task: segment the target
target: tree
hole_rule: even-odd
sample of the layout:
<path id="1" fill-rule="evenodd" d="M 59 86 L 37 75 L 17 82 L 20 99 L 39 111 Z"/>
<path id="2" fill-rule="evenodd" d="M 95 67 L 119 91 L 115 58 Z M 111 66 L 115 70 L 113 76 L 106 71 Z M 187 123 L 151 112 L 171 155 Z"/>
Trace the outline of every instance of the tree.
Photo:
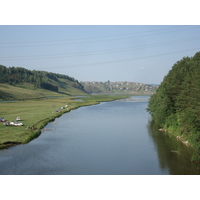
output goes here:
<path id="1" fill-rule="evenodd" d="M 152 116 L 152 117 L 157 123 L 166 128 L 169 129 L 169 128 L 178 133 L 189 140 L 193 146 L 197 149 L 197 155 L 199 155 L 194 157 L 200 160 L 200 91 L 199 93 L 200 85 L 200 52 L 197 52 L 192 58 L 185 57 L 176 63 L 169 72 L 159 87 L 156 92 L 150 99 L 148 106 L 148 111 Z"/>

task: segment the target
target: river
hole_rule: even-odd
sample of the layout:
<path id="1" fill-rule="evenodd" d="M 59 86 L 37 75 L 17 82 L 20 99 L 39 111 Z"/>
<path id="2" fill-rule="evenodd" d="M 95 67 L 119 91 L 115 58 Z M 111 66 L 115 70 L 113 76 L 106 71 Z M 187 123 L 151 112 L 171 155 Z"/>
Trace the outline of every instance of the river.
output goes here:
<path id="1" fill-rule="evenodd" d="M 104 102 L 97 105 L 82 107 L 65 114 L 47 125 L 41 135 L 27 144 L 15 146 L 5 150 L 0 150 L 0 174 L 19 175 L 25 174 L 28 175 L 51 175 L 55 174 L 60 175 L 159 175 L 180 174 L 184 175 L 189 174 L 200 174 L 199 165 L 190 161 L 190 157 L 192 153 L 192 149 L 188 148 L 174 137 L 158 131 L 158 129 L 153 123 L 150 116 L 146 111 L 148 102 L 148 98 L 140 97 L 134 97 L 124 100 L 109 102 Z"/>

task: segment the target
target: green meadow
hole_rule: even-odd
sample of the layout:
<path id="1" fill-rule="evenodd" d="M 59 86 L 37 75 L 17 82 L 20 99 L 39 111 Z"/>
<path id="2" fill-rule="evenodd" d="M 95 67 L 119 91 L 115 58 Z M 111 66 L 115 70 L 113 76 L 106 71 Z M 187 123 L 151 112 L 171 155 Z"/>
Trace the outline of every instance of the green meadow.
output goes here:
<path id="1" fill-rule="evenodd" d="M 14 86 L 7 84 L 0 84 L 0 100 L 11 100 L 15 99 L 22 100 L 29 99 L 33 99 L 51 96 L 58 96 L 75 95 L 79 94 L 82 95 L 86 95 L 86 93 L 78 89 L 73 87 L 73 83 L 67 80 L 65 80 L 66 85 L 67 84 L 66 88 L 59 88 L 59 91 L 57 92 L 40 88 L 35 88 L 33 84 L 27 83 L 21 83 Z"/>
<path id="2" fill-rule="evenodd" d="M 86 95 L 86 96 L 78 98 L 84 101 L 75 101 L 76 97 L 68 96 L 56 98 L 37 99 L 33 100 L 28 100 L 12 102 L 6 102 L 0 103 L 0 117 L 4 117 L 5 120 L 12 121 L 16 121 L 17 116 L 23 118 L 22 122 L 25 126 L 17 126 L 17 127 L 9 125 L 10 126 L 4 126 L 2 122 L 0 122 L 0 149 L 4 148 L 18 144 L 23 144 L 27 143 L 41 134 L 41 130 L 48 122 L 52 121 L 56 118 L 61 116 L 64 113 L 68 112 L 73 109 L 83 106 L 87 106 L 97 104 L 104 101 L 112 101 L 118 99 L 125 98 L 128 96 L 122 95 Z M 59 113 L 55 111 L 59 108 L 64 107 L 68 105 L 65 109 L 61 109 Z"/>

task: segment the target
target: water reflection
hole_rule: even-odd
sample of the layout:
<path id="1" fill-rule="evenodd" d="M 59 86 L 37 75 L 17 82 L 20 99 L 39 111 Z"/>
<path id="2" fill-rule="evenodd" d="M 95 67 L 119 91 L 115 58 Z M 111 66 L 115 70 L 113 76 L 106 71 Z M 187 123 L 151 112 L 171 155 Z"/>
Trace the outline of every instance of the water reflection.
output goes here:
<path id="1" fill-rule="evenodd" d="M 190 147 L 188 147 L 181 142 L 176 139 L 176 137 L 165 132 L 160 132 L 159 129 L 158 125 L 152 120 L 150 120 L 147 127 L 149 135 L 152 139 L 155 148 L 157 152 L 158 160 L 159 160 L 160 168 L 164 169 L 168 169 L 170 174 L 173 175 L 199 175 L 200 173 L 200 168 L 199 164 L 192 162 L 191 161 L 191 157 L 193 153 L 193 149 Z"/>
<path id="2" fill-rule="evenodd" d="M 73 99 L 73 101 L 77 101 L 82 102 L 84 101 L 81 99 Z"/>
<path id="3" fill-rule="evenodd" d="M 130 96 L 132 97 L 121 99 L 117 100 L 120 101 L 124 101 L 133 102 L 131 101 L 135 102 L 139 102 L 143 101 L 141 102 L 148 101 L 149 101 L 150 97 L 151 96 Z"/>
<path id="4" fill-rule="evenodd" d="M 192 153 L 192 149 L 187 147 L 174 137 L 165 133 L 158 131 L 158 127 L 154 122 L 150 120 L 150 115 L 145 111 L 148 101 L 129 102 L 125 101 L 115 101 L 111 102 L 105 102 L 97 105 L 82 107 L 65 114 L 61 117 L 56 119 L 56 123 L 51 122 L 45 128 L 50 131 L 45 131 L 36 139 L 25 145 L 20 145 L 0 152 L 0 174 L 46 174 L 95 175 L 128 175 L 187 174 L 200 174 L 198 169 L 199 165 L 190 161 L 190 157 Z"/>

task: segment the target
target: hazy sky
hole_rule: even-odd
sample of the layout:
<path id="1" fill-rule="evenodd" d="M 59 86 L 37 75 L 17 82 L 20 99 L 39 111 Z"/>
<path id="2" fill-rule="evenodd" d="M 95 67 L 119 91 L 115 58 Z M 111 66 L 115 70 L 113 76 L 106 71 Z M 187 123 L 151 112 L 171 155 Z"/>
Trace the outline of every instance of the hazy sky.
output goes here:
<path id="1" fill-rule="evenodd" d="M 22 26 L 18 25 L 14 26 L 10 25 L 6 26 L 0 25 L 0 64 L 8 67 L 13 66 L 18 67 L 22 67 L 33 70 L 41 70 L 69 75 L 80 81 L 129 81 L 145 83 L 152 83 L 159 84 L 174 64 L 185 56 L 192 56 L 198 51 L 200 51 L 200 26 L 182 26 L 138 25 L 73 25 L 50 25 L 30 26 L 26 25 Z"/>

